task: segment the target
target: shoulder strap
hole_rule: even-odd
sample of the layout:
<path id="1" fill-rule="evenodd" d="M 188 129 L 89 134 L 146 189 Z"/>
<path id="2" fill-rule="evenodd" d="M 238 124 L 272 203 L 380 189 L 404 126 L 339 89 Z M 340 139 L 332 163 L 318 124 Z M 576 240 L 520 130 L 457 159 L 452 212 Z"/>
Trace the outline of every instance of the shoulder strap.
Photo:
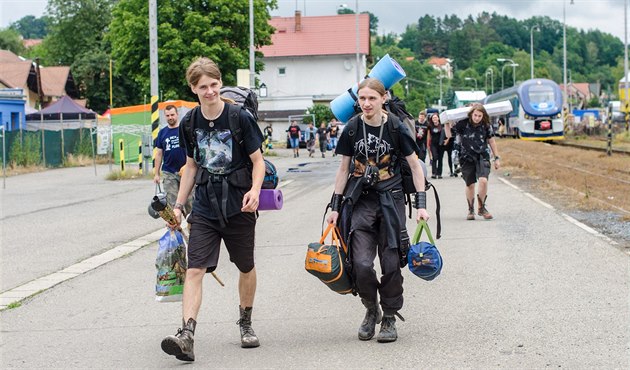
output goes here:
<path id="1" fill-rule="evenodd" d="M 240 112 L 241 106 L 236 105 L 227 103 L 225 103 L 228 110 L 228 120 L 230 129 L 232 133 L 232 136 L 239 146 L 243 144 L 242 130 L 239 116 Z"/>
<path id="2" fill-rule="evenodd" d="M 200 158 L 196 158 L 198 156 L 197 143 L 194 134 L 194 125 L 193 118 L 197 113 L 198 109 L 200 109 L 199 105 L 192 108 L 194 109 L 189 110 L 183 118 L 181 123 L 185 129 L 182 131 L 186 132 L 188 137 L 186 138 L 187 142 L 189 139 L 193 147 L 193 154 L 195 158 L 193 158 L 196 162 L 200 162 Z"/>
<path id="3" fill-rule="evenodd" d="M 399 131 L 400 121 L 391 111 L 388 115 L 388 119 L 386 123 L 390 135 L 392 139 L 397 157 L 400 150 L 400 144 Z"/>
<path id="4" fill-rule="evenodd" d="M 345 130 L 348 130 L 348 135 L 352 138 L 356 134 L 358 127 L 358 125 L 359 115 L 356 115 L 350 119 L 346 125 Z"/>

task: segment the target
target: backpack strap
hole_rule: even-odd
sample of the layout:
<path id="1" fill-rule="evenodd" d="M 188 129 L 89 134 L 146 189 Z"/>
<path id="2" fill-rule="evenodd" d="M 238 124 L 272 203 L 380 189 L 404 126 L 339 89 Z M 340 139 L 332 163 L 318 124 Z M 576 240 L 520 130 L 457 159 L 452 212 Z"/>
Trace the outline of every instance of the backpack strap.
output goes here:
<path id="1" fill-rule="evenodd" d="M 239 116 L 242 107 L 234 104 L 224 103 L 228 111 L 228 120 L 230 129 L 232 133 L 232 136 L 235 142 L 242 146 L 243 141 L 241 124 Z"/>

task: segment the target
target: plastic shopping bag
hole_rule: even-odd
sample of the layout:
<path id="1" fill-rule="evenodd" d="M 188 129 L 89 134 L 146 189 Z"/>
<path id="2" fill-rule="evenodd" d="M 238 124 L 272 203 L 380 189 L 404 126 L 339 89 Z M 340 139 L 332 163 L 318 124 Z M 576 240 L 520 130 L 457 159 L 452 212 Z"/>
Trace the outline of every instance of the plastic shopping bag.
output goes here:
<path id="1" fill-rule="evenodd" d="M 158 251 L 156 261 L 157 276 L 156 289 L 156 301 L 163 302 L 173 302 L 182 300 L 182 296 L 187 266 L 185 241 L 181 232 L 176 230 L 168 230 L 160 239 L 158 245 Z"/>

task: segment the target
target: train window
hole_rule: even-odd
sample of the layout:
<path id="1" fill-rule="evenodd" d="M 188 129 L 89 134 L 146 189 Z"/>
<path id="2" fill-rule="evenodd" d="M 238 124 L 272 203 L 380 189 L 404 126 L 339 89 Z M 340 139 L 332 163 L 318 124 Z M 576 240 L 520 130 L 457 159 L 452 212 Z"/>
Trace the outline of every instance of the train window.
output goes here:
<path id="1" fill-rule="evenodd" d="M 555 100 L 554 95 L 554 91 L 552 86 L 546 85 L 534 85 L 529 88 L 528 95 L 529 99 L 532 104 L 536 104 L 552 102 Z"/>

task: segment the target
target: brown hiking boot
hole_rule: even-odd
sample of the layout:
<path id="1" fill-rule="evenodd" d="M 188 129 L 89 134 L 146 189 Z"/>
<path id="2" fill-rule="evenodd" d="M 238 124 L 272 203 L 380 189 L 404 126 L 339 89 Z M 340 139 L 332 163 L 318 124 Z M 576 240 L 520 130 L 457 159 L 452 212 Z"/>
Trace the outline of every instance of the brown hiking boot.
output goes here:
<path id="1" fill-rule="evenodd" d="M 469 208 L 468 209 L 468 214 L 466 219 L 469 220 L 473 220 L 475 219 L 474 210 L 474 199 L 472 200 L 467 200 Z"/>
<path id="2" fill-rule="evenodd" d="M 196 325 L 196 320 L 189 318 L 188 322 L 183 322 L 182 328 L 178 330 L 177 335 L 170 335 L 163 339 L 161 343 L 161 347 L 165 353 L 174 356 L 179 360 L 184 361 L 195 361 L 194 352 L 194 333 Z"/>
<path id="3" fill-rule="evenodd" d="M 478 202 L 479 202 L 478 215 L 482 216 L 484 219 L 488 220 L 493 219 L 493 217 L 486 208 L 485 206 L 485 202 L 487 198 L 487 194 L 483 201 L 481 199 L 478 194 L 477 196 Z"/>

